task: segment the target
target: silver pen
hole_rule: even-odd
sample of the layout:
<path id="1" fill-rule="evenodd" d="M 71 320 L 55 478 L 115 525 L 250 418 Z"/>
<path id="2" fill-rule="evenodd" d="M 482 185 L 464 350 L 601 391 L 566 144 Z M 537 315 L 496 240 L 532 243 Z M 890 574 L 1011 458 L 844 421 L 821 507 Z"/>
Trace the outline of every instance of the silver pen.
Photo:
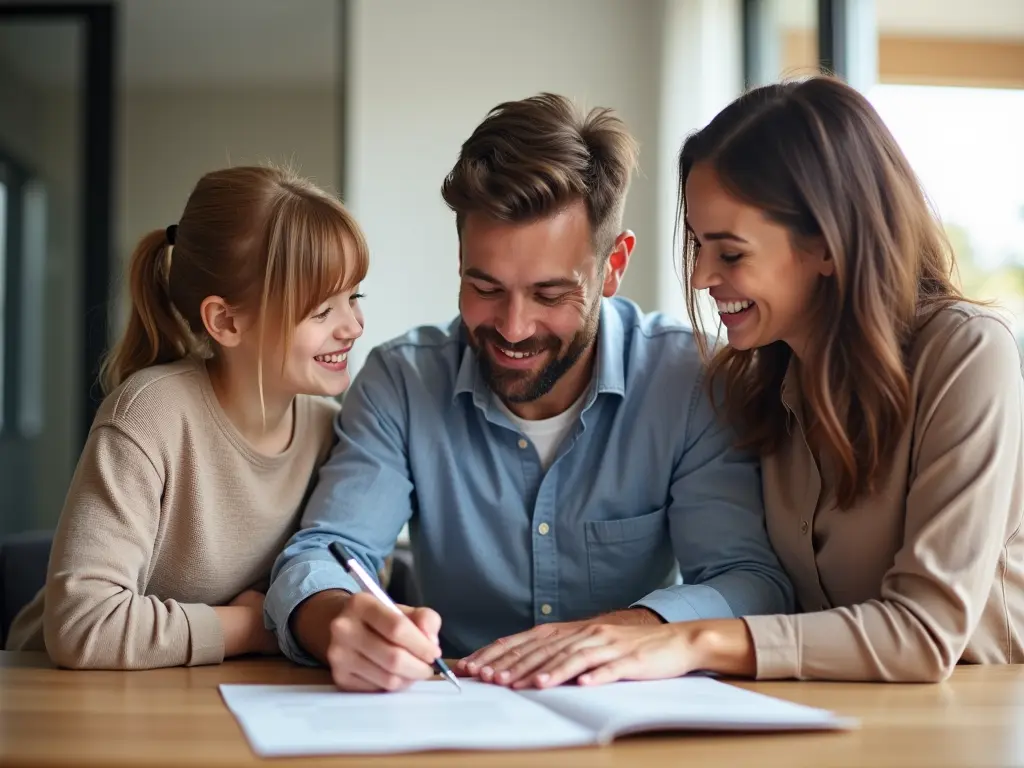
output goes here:
<path id="1" fill-rule="evenodd" d="M 404 615 L 386 593 L 342 544 L 337 541 L 333 541 L 327 546 L 332 555 L 360 585 L 362 589 L 370 593 L 388 608 L 397 613 Z M 450 682 L 461 692 L 461 686 L 456 677 L 451 671 L 442 658 L 438 657 L 432 662 L 434 670 Z"/>

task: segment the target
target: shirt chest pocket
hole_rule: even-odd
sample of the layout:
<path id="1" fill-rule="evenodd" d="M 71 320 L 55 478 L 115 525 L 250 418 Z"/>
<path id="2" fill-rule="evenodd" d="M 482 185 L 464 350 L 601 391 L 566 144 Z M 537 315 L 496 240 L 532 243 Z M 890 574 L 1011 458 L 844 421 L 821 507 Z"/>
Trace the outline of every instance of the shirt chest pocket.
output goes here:
<path id="1" fill-rule="evenodd" d="M 591 598 L 596 609 L 604 611 L 625 608 L 650 592 L 671 582 L 675 566 L 665 508 L 630 519 L 589 521 L 585 523 L 585 531 Z"/>

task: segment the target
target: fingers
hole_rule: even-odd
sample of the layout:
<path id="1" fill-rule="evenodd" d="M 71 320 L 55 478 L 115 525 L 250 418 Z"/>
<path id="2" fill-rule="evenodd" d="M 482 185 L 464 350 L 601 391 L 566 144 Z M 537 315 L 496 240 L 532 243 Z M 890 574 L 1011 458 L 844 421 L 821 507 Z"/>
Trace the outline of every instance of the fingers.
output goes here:
<path id="1" fill-rule="evenodd" d="M 519 646 L 532 640 L 539 634 L 538 630 L 543 628 L 535 628 L 525 632 L 498 639 L 493 643 L 478 650 L 458 662 L 457 666 L 469 674 L 474 675 L 480 674 L 484 667 L 490 666 L 497 660 L 515 651 Z"/>
<path id="2" fill-rule="evenodd" d="M 513 686 L 517 688 L 526 688 L 532 686 L 539 688 L 545 688 L 557 686 L 571 680 L 584 673 L 612 662 L 622 657 L 625 652 L 624 644 L 614 643 L 586 646 L 581 643 L 576 643 L 565 648 L 547 663 L 538 669 L 531 676 L 521 679 Z"/>
<path id="3" fill-rule="evenodd" d="M 333 681 L 337 687 L 341 690 L 353 692 L 378 692 L 382 690 L 380 687 L 368 681 L 350 669 L 343 668 L 336 669 L 332 663 L 332 675 Z"/>
<path id="4" fill-rule="evenodd" d="M 564 632 L 553 632 L 547 637 L 535 639 L 518 647 L 490 665 L 494 682 L 504 685 L 514 684 L 547 664 L 569 646 L 585 646 L 607 641 L 597 626 L 578 628 L 574 631 Z"/>
<path id="5" fill-rule="evenodd" d="M 406 614 L 420 630 L 423 633 L 436 645 L 438 644 L 438 638 L 441 626 L 441 618 L 436 612 L 428 608 L 408 608 L 406 605 L 405 610 Z"/>
<path id="6" fill-rule="evenodd" d="M 430 663 L 441 654 L 434 641 L 424 635 L 420 626 L 436 627 L 439 622 L 422 612 L 416 616 L 421 624 L 414 623 L 412 615 L 405 615 L 389 610 L 370 595 L 358 594 L 347 600 L 341 614 L 331 623 L 331 640 L 327 653 L 327 657 L 335 684 L 344 690 L 363 691 L 399 691 L 418 680 L 428 679 L 434 674 Z"/>
<path id="7" fill-rule="evenodd" d="M 427 679 L 422 676 L 409 677 L 380 665 L 367 657 L 363 657 L 362 662 L 353 670 L 353 676 L 359 680 L 363 681 L 379 690 L 390 692 L 400 691 L 408 687 L 418 680 Z M 427 668 L 425 677 L 430 677 L 433 673 L 431 669 Z"/>
<path id="8" fill-rule="evenodd" d="M 578 678 L 578 683 L 585 686 L 605 684 L 621 680 L 636 679 L 645 679 L 639 658 L 634 654 L 630 654 L 616 659 L 585 673 Z"/>
<path id="9" fill-rule="evenodd" d="M 432 663 L 442 652 L 433 638 L 428 638 L 418 626 L 406 615 L 392 611 L 387 608 L 372 596 L 364 593 L 360 593 L 353 596 L 346 604 L 346 613 L 350 613 L 357 622 L 365 624 L 387 642 L 405 649 L 414 656 L 427 664 Z"/>

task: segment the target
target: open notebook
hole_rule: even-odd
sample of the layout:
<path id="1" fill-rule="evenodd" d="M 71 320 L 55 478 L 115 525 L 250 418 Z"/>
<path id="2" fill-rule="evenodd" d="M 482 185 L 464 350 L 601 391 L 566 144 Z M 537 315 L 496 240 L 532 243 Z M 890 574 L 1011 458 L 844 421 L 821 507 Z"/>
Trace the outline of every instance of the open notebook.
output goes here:
<path id="1" fill-rule="evenodd" d="M 544 749 L 607 744 L 619 735 L 656 730 L 722 730 L 745 731 L 818 730 L 855 727 L 855 723 L 824 710 L 810 708 L 749 691 L 705 677 L 686 677 L 663 681 L 625 682 L 593 687 L 566 686 L 540 691 L 518 691 L 464 679 L 462 694 L 448 683 L 433 681 L 418 683 L 403 692 L 388 694 L 341 693 L 329 686 L 292 686 L 225 684 L 219 687 L 225 703 L 238 720 L 253 750 L 261 756 L 392 753 L 445 749 L 470 750 Z"/>

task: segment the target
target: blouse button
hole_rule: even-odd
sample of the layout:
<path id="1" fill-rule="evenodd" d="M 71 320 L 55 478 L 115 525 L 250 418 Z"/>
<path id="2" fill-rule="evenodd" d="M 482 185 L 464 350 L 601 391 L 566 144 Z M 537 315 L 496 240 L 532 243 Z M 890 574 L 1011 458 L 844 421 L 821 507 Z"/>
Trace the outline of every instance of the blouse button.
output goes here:
<path id="1" fill-rule="evenodd" d="M 806 520 L 802 521 L 800 526 L 800 530 L 802 534 L 807 534 L 809 527 L 808 523 Z"/>

